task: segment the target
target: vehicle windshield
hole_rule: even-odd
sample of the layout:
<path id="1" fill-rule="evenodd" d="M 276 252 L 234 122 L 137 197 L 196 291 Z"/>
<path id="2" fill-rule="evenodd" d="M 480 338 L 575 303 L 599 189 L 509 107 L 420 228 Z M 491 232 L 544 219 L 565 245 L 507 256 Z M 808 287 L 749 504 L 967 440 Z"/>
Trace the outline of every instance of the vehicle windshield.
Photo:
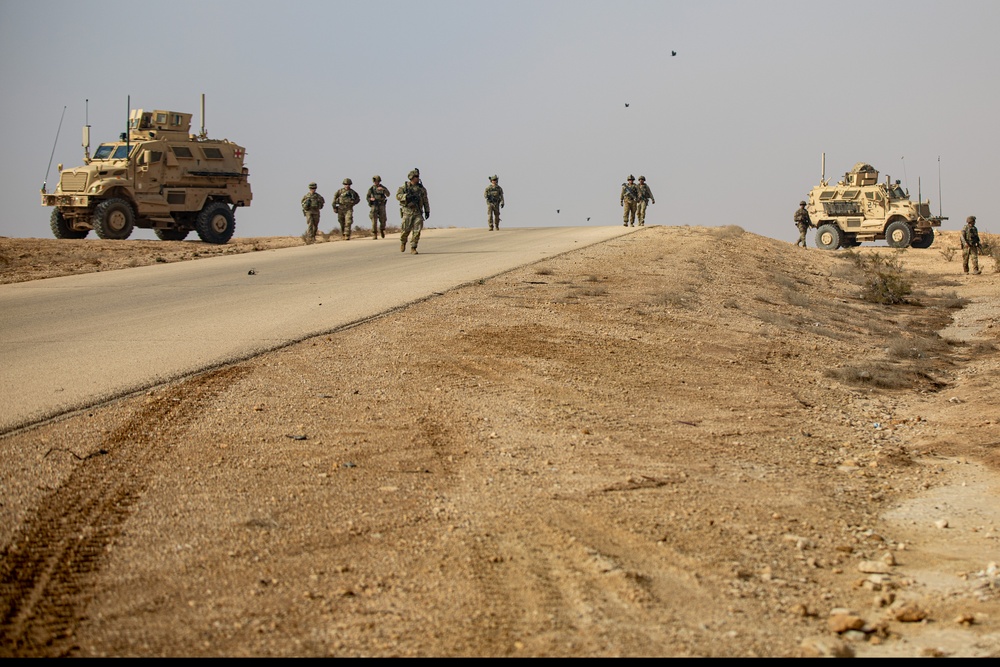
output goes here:
<path id="1" fill-rule="evenodd" d="M 110 160 L 127 159 L 130 146 L 123 144 L 119 145 L 115 144 L 101 144 L 97 149 L 93 157 L 94 160 Z"/>
<path id="2" fill-rule="evenodd" d="M 889 190 L 889 194 L 890 198 L 895 199 L 906 199 L 907 195 L 903 188 L 898 185 L 893 185 Z"/>

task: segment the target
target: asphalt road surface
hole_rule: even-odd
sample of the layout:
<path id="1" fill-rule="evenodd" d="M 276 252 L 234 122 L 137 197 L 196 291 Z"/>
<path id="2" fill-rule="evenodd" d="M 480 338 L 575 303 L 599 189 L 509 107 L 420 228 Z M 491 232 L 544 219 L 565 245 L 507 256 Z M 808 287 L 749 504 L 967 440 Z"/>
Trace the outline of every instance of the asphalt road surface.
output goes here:
<path id="1" fill-rule="evenodd" d="M 0 434 L 183 377 L 349 326 L 457 287 L 572 250 L 577 250 L 635 230 L 617 226 L 507 229 L 500 233 L 477 229 L 425 229 L 417 256 L 400 252 L 397 237 L 314 245 L 4 285 L 0 285 L 0 365 L 4 368 L 0 385 Z"/>

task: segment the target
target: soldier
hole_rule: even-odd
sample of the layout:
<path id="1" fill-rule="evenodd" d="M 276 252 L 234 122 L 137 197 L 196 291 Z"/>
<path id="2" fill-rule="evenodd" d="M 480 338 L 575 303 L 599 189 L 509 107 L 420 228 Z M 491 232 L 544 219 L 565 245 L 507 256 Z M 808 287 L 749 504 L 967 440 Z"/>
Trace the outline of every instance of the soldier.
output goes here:
<path id="1" fill-rule="evenodd" d="M 405 252 L 408 237 L 410 237 L 411 249 L 411 254 L 418 254 L 417 248 L 424 220 L 429 219 L 430 214 L 428 197 L 426 189 L 421 183 L 419 172 L 415 169 L 408 172 L 408 182 L 399 188 L 396 195 L 397 200 L 400 204 L 402 221 L 401 246 L 401 252 Z"/>
<path id="2" fill-rule="evenodd" d="M 655 205 L 655 200 L 649 187 L 645 182 L 645 177 L 640 175 L 638 182 L 638 192 L 637 217 L 639 226 L 644 226 L 645 217 L 647 206 L 650 201 Z"/>
<path id="3" fill-rule="evenodd" d="M 391 193 L 381 182 L 381 178 L 378 174 L 372 177 L 373 184 L 369 189 L 367 193 L 367 200 L 370 207 L 370 217 L 372 221 L 372 229 L 373 239 L 378 240 L 380 231 L 382 239 L 385 237 L 386 217 L 386 202 Z"/>
<path id="4" fill-rule="evenodd" d="M 636 208 L 638 197 L 638 189 L 634 182 L 635 180 L 633 175 L 629 175 L 627 182 L 622 184 L 620 203 L 624 210 L 623 215 L 624 226 L 628 227 L 630 222 L 633 227 L 635 223 Z"/>
<path id="5" fill-rule="evenodd" d="M 966 225 L 963 229 L 960 236 L 963 253 L 963 270 L 965 274 L 969 273 L 970 265 L 970 257 L 972 262 L 973 273 L 977 275 L 981 274 L 978 261 L 979 252 L 981 248 L 980 239 L 975 225 L 976 221 L 976 216 L 968 216 Z"/>
<path id="6" fill-rule="evenodd" d="M 796 244 L 798 246 L 807 247 L 806 242 L 806 233 L 811 224 L 810 217 L 806 209 L 806 201 L 800 201 L 799 207 L 795 212 L 793 218 L 795 225 L 799 232 L 799 238 Z"/>
<path id="7" fill-rule="evenodd" d="M 306 244 L 311 244 L 315 242 L 317 232 L 320 218 L 320 210 L 325 206 L 325 201 L 323 197 L 317 193 L 317 184 L 314 182 L 308 185 L 309 192 L 303 197 L 301 203 L 303 214 L 306 218 L 307 226 L 306 230 L 301 237 Z"/>
<path id="8" fill-rule="evenodd" d="M 485 190 L 484 197 L 487 201 L 488 219 L 489 231 L 494 230 L 494 226 L 499 231 L 500 223 L 500 211 L 504 206 L 504 195 L 503 190 L 498 184 L 498 175 L 489 176 L 490 184 Z"/>
<path id="9" fill-rule="evenodd" d="M 353 221 L 353 209 L 360 201 L 360 197 L 358 193 L 351 188 L 352 182 L 351 178 L 345 178 L 342 182 L 344 186 L 334 194 L 333 209 L 337 214 L 342 237 L 349 241 L 351 236 Z M 330 235 L 326 235 L 327 239 Z M 329 233 L 332 234 L 334 230 Z"/>

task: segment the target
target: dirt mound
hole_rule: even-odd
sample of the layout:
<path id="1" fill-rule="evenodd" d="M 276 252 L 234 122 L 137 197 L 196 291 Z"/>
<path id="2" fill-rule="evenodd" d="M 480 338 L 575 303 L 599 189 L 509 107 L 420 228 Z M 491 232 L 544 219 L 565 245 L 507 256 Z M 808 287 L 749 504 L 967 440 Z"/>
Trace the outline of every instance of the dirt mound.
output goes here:
<path id="1" fill-rule="evenodd" d="M 387 317 L 0 439 L 2 656 L 638 656 L 997 655 L 1000 649 L 1000 585 L 996 570 L 999 502 L 967 502 L 1000 495 L 997 461 L 998 273 L 964 277 L 944 233 L 929 250 L 824 252 L 744 233 L 740 228 L 654 227 L 443 294 Z M 865 277 L 851 257 L 870 253 L 898 259 L 914 289 L 903 305 L 884 306 L 861 299 Z M 205 244 L 149 242 L 188 249 Z M 960 555 L 941 545 L 961 542 Z"/>

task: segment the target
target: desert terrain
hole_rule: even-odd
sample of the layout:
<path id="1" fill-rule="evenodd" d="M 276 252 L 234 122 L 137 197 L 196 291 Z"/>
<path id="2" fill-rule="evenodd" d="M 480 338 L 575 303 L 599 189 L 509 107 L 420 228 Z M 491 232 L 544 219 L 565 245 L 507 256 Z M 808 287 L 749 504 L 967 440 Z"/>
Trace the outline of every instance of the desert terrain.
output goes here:
<path id="1" fill-rule="evenodd" d="M 0 657 L 484 656 L 772 656 L 1000 657 L 1000 273 L 988 257 L 979 276 L 962 275 L 957 231 L 941 232 L 930 249 L 893 250 L 878 243 L 832 253 L 764 237 L 734 227 L 649 226 L 617 239 L 554 257 L 300 344 L 0 436 Z M 0 282 L 6 283 L 301 245 L 298 237 L 271 237 L 213 246 L 197 242 L 0 239 Z M 873 260 L 913 288 L 899 304 L 876 303 L 865 296 Z M 434 229 L 426 229 L 420 247 L 433 248 Z"/>

